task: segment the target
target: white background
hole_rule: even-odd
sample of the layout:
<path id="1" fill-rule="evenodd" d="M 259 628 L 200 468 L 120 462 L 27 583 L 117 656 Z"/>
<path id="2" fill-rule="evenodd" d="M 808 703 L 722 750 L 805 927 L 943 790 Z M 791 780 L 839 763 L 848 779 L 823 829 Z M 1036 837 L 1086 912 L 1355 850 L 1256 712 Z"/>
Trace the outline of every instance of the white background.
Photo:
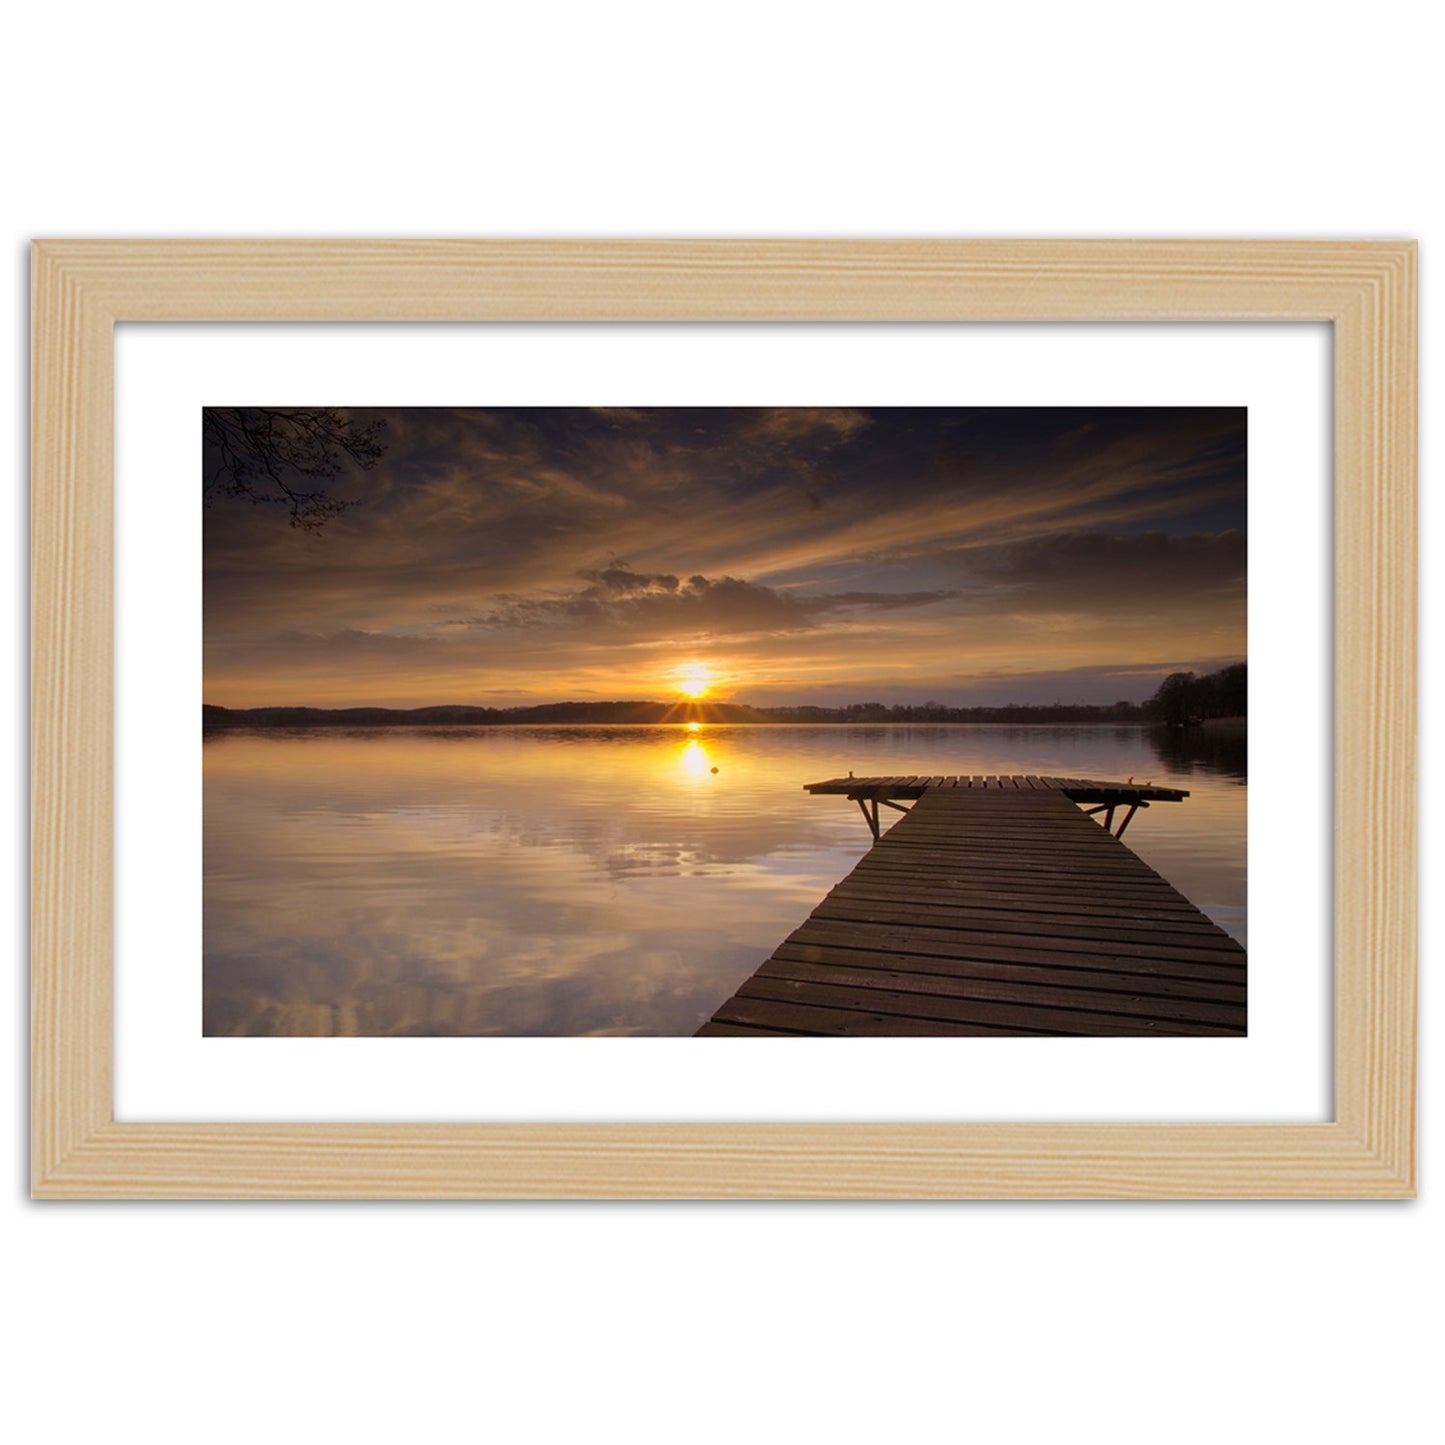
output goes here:
<path id="1" fill-rule="evenodd" d="M 1425 1439 L 1437 1426 L 1444 1211 L 1432 1165 L 1440 1082 L 1426 1051 L 1421 1096 L 1423 1197 L 1415 1204 L 694 1206 L 32 1205 L 26 1201 L 25 833 L 17 808 L 0 877 L 15 966 L 0 1001 L 13 1064 L 5 1073 L 5 1421 L 22 1440 L 299 1441 L 631 1439 L 1141 1441 Z M 1440 317 L 1430 262 L 1445 233 L 1436 173 L 1442 119 L 1424 7 L 1387 1 L 1347 13 L 1283 4 L 962 6 L 536 4 L 526 7 L 248 5 L 215 9 L 138 2 L 23 10 L 8 24 L 3 76 L 8 343 L 0 353 L 8 451 L 5 676 L 17 698 L 0 720 L 18 798 L 23 779 L 27 238 L 36 235 L 663 235 L 1418 236 L 1424 252 L 1423 394 Z M 1423 878 L 1438 873 L 1439 772 L 1427 746 L 1422 765 Z M 1439 912 L 1426 887 L 1422 1003 L 1426 1043 L 1438 1033 L 1439 999 L 1428 968 Z M 1440 553 L 1427 414 L 1423 453 L 1425 547 Z M 1440 592 L 1426 569 L 1422 604 L 1427 661 L 1439 626 Z M 1423 739 L 1439 711 L 1437 671 L 1427 667 Z"/>
<path id="2" fill-rule="evenodd" d="M 712 327 L 471 327 L 123 326 L 117 342 L 117 769 L 116 1114 L 119 1119 L 1076 1120 L 1322 1120 L 1332 1117 L 1328 831 L 1331 787 L 1326 727 L 1302 729 L 1297 719 L 1329 717 L 1330 337 L 1325 325 L 1280 326 Z M 690 1039 L 224 1040 L 201 1038 L 200 738 L 194 713 L 201 694 L 200 503 L 195 474 L 195 418 L 207 400 L 264 395 L 416 403 L 578 403 L 601 388 L 604 403 L 932 404 L 1236 405 L 1249 409 L 1250 555 L 1288 559 L 1288 588 L 1260 586 L 1249 610 L 1252 693 L 1250 824 L 1250 1031 L 1242 1041 L 997 1039 L 987 1049 L 941 1040 L 814 1041 L 778 1049 L 765 1039 L 701 1049 Z"/>

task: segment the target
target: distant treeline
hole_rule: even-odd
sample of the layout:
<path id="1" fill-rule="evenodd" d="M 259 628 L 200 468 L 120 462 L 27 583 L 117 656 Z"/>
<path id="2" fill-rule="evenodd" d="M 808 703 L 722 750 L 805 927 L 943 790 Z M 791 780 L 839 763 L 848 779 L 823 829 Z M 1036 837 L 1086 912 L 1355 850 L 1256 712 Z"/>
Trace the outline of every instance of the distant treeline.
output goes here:
<path id="1" fill-rule="evenodd" d="M 414 709 L 277 707 L 237 709 L 203 705 L 204 728 L 430 726 L 710 723 L 1005 723 L 1036 724 L 1127 723 L 1194 724 L 1213 718 L 1246 716 L 1246 664 L 1239 664 L 1201 677 L 1191 673 L 1173 673 L 1143 704 L 1121 701 L 1108 705 L 1073 704 L 954 707 L 932 702 L 912 705 L 858 703 L 840 707 L 795 706 L 763 708 L 735 703 L 700 701 L 669 703 L 639 701 L 569 702 L 509 708 L 450 705 Z"/>
<path id="2" fill-rule="evenodd" d="M 1201 677 L 1188 671 L 1169 675 L 1143 707 L 1148 720 L 1172 725 L 1200 723 L 1213 718 L 1241 718 L 1247 716 L 1247 664 L 1239 663 Z"/>

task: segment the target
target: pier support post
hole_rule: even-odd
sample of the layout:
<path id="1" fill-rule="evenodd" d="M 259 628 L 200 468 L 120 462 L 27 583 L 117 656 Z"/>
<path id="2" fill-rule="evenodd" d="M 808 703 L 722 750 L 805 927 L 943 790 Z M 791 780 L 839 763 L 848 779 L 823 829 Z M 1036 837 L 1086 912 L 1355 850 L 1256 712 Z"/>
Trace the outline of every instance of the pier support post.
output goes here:
<path id="1" fill-rule="evenodd" d="M 881 836 L 879 823 L 878 804 L 876 800 L 868 800 L 860 797 L 855 800 L 858 804 L 869 827 L 874 841 L 877 842 Z"/>
<path id="2" fill-rule="evenodd" d="M 1142 800 L 1136 800 L 1130 807 L 1114 836 L 1121 839 L 1125 830 L 1137 811 L 1142 807 L 1146 808 L 1150 805 Z"/>

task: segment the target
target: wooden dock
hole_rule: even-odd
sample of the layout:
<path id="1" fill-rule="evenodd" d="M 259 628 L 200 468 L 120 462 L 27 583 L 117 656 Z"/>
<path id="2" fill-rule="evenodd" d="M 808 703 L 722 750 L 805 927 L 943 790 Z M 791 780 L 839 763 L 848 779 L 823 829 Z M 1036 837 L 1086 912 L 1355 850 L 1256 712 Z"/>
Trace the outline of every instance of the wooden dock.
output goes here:
<path id="1" fill-rule="evenodd" d="M 1241 1036 L 1246 1032 L 1246 955 L 1241 946 L 1132 852 L 1118 837 L 1138 809 L 1187 797 L 1186 791 L 1143 784 L 1035 776 L 853 778 L 806 785 L 809 792 L 850 797 L 861 807 L 876 841 L 856 867 L 699 1032 L 699 1036 L 992 1036 L 1045 1035 L 1128 1036 L 1198 1035 Z M 884 832 L 879 823 L 880 804 L 906 814 Z M 1119 809 L 1126 810 L 1117 830 L 1110 827 Z"/>

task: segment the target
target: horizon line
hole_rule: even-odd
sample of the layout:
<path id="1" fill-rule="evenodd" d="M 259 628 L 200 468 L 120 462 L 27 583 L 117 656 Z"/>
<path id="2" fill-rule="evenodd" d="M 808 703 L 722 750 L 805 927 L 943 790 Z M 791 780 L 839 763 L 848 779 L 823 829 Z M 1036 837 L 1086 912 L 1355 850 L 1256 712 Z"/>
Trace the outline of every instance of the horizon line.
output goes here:
<path id="1" fill-rule="evenodd" d="M 942 709 L 953 711 L 974 711 L 1015 709 L 1048 710 L 1060 708 L 1083 708 L 1100 711 L 1144 708 L 1151 699 L 1092 702 L 1079 699 L 1056 699 L 1052 701 L 946 702 L 936 699 L 912 702 L 885 702 L 876 700 L 840 703 L 796 702 L 758 704 L 732 699 L 602 698 L 565 698 L 502 704 L 455 702 L 434 702 L 413 704 L 371 703 L 322 704 L 301 702 L 229 704 L 202 701 L 202 707 L 231 712 L 300 710 L 322 712 L 376 711 L 401 713 L 445 709 L 485 712 L 514 712 L 540 708 L 585 707 L 607 708 L 630 707 L 663 708 L 682 713 L 719 708 L 763 712 L 803 709 L 838 712 L 852 710 Z"/>

